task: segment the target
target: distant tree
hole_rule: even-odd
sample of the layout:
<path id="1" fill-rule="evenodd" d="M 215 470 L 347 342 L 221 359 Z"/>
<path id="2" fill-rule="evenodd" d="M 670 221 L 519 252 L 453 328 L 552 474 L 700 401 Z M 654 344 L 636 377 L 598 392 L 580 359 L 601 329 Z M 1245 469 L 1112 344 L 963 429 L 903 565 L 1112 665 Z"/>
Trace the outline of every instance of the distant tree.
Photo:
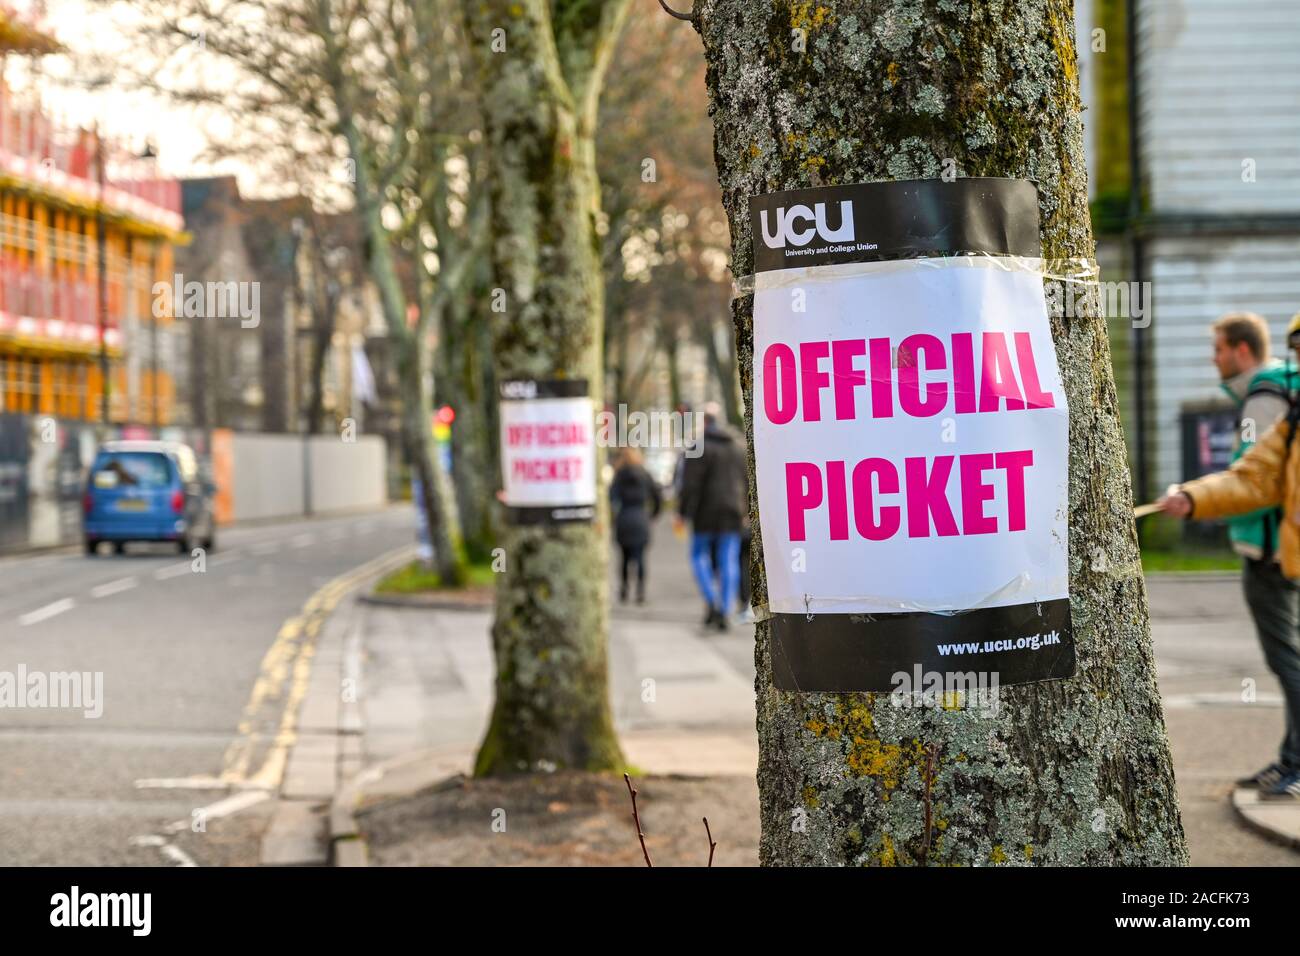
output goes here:
<path id="1" fill-rule="evenodd" d="M 600 202 L 595 153 L 598 104 L 628 0 L 465 0 L 463 7 L 472 54 L 478 66 L 479 106 L 484 118 L 491 211 L 491 257 L 497 298 L 504 310 L 493 315 L 493 354 L 496 379 L 583 379 L 596 404 L 602 399 L 603 284 L 597 248 Z M 607 571 L 608 509 L 601 493 L 596 521 L 552 526 L 505 526 L 499 535 L 506 563 L 498 582 L 493 637 L 497 668 L 494 711 L 477 759 L 476 773 L 485 775 L 558 768 L 601 770 L 621 767 L 623 759 L 610 715 L 607 655 Z"/>
<path id="2" fill-rule="evenodd" d="M 431 452 L 430 342 L 439 314 L 459 291 L 473 257 L 459 250 L 474 241 L 473 219 L 438 217 L 427 205 L 437 195 L 466 206 L 469 198 L 455 181 L 458 134 L 464 131 L 464 101 L 454 59 L 447 56 L 449 9 L 437 0 L 140 0 L 131 7 L 141 58 L 118 66 L 122 76 L 133 71 L 139 83 L 233 120 L 232 134 L 216 142 L 216 153 L 255 157 L 268 172 L 278 170 L 320 202 L 351 204 L 361 224 L 368 272 L 376 288 L 392 346 L 401 389 L 403 443 L 412 469 L 422 478 L 423 501 L 440 574 L 448 584 L 464 581 L 464 553 L 455 498 L 448 478 Z"/>

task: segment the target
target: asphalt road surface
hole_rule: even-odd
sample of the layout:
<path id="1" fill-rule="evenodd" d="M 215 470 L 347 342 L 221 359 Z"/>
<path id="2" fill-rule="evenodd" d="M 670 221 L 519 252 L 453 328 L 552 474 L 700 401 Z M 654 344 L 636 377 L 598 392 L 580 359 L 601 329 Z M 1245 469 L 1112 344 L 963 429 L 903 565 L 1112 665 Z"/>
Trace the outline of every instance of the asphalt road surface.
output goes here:
<path id="1" fill-rule="evenodd" d="M 0 711 L 0 865 L 203 865 L 256 862 L 258 826 L 218 826 L 219 812 L 211 819 L 215 840 L 171 840 L 168 825 L 197 820 L 194 813 L 242 791 L 218 784 L 248 727 L 240 727 L 255 695 L 273 698 L 284 690 L 265 681 L 265 656 L 282 628 L 321 587 L 363 563 L 413 542 L 413 517 L 406 507 L 379 512 L 223 530 L 201 574 L 170 546 L 130 545 L 125 555 L 62 553 L 0 559 L 0 673 L 88 672 L 75 707 L 7 707 Z"/>

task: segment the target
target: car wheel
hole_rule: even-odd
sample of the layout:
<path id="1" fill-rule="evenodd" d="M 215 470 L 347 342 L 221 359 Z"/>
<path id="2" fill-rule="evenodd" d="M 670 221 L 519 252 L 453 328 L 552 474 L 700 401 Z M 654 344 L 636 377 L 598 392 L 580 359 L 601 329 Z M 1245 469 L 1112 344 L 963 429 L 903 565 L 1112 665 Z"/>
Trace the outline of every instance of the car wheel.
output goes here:
<path id="1" fill-rule="evenodd" d="M 84 542 L 85 553 L 89 556 L 96 556 L 98 553 L 98 548 L 99 542 L 96 540 L 87 538 Z"/>
<path id="2" fill-rule="evenodd" d="M 125 542 L 119 541 L 113 543 L 113 551 L 115 555 L 122 555 L 125 551 Z"/>
<path id="3" fill-rule="evenodd" d="M 202 545 L 201 545 L 205 552 L 213 552 L 215 549 L 215 532 L 213 529 L 202 541 Z"/>
<path id="4" fill-rule="evenodd" d="M 176 541 L 179 554 L 188 555 L 191 551 L 189 539 L 182 537 Z"/>

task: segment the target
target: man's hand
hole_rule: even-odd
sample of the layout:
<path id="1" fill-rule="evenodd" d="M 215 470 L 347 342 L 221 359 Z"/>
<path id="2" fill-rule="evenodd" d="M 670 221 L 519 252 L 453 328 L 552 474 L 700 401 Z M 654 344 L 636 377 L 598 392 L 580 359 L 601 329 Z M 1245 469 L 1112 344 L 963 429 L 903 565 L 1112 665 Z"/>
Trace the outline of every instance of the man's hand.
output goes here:
<path id="1" fill-rule="evenodd" d="M 1192 502 L 1189 496 L 1181 491 L 1177 485 L 1171 485 L 1167 490 L 1164 496 L 1157 502 L 1163 513 L 1178 518 L 1188 518 L 1192 512 Z"/>

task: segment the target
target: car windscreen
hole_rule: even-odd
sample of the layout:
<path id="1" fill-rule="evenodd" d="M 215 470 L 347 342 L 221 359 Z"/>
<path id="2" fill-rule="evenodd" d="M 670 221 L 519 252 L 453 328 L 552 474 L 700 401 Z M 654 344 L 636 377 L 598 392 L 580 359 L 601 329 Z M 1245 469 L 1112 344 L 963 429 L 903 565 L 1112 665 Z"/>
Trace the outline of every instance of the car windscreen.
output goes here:
<path id="1" fill-rule="evenodd" d="M 123 488 L 155 489 L 167 487 L 171 482 L 171 466 L 167 456 L 160 453 L 144 452 L 115 452 L 102 454 L 96 459 L 92 472 L 92 486 L 100 489 Z"/>

